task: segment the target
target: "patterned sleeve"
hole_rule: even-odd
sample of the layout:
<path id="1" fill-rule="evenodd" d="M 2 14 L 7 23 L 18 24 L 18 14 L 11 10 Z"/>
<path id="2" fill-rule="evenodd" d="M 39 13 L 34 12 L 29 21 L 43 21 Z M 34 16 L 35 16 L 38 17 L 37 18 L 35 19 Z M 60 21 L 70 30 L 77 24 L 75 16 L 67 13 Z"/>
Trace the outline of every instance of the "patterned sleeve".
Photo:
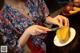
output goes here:
<path id="1" fill-rule="evenodd" d="M 29 8 L 29 15 L 34 18 L 38 18 L 39 19 L 39 18 L 42 19 L 41 17 L 43 17 L 46 18 L 49 15 L 49 10 L 48 10 L 47 6 L 44 0 L 26 0 L 26 6 Z M 40 17 L 40 16 L 42 16 Z"/>
<path id="2" fill-rule="evenodd" d="M 48 9 L 46 4 L 44 0 L 39 0 L 39 4 L 41 5 L 39 5 L 42 11 L 44 17 L 47 17 L 49 14 L 49 9 Z"/>
<path id="3" fill-rule="evenodd" d="M 13 53 L 11 52 L 16 53 L 22 53 L 22 49 L 19 45 L 18 43 L 18 39 L 13 32 L 14 32 L 10 26 L 10 25 L 7 19 L 4 19 L 1 15 L 0 13 L 0 35 L 2 35 L 3 40 L 3 44 L 9 47 L 7 48 L 9 49 L 8 52 Z"/>

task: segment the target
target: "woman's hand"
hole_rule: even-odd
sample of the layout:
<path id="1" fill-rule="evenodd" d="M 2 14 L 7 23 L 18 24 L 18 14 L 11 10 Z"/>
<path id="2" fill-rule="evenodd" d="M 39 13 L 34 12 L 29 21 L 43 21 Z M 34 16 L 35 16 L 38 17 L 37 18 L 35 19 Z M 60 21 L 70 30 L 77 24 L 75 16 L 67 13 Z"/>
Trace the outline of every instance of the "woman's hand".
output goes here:
<path id="1" fill-rule="evenodd" d="M 40 35 L 42 33 L 48 33 L 46 32 L 51 31 L 51 29 L 41 26 L 37 25 L 32 25 L 34 26 L 30 26 L 30 27 L 26 29 L 26 33 L 27 33 L 34 36 L 35 35 Z"/>
<path id="2" fill-rule="evenodd" d="M 29 27 L 28 27 L 21 36 L 19 40 L 19 46 L 23 47 L 26 43 L 30 36 L 33 35 L 33 36 L 38 35 L 42 33 L 48 33 L 46 32 L 51 31 L 51 29 L 41 26 L 37 25 L 33 25 Z"/>
<path id="3" fill-rule="evenodd" d="M 65 26 L 69 26 L 69 22 L 68 18 L 65 17 L 61 15 L 59 15 L 53 18 L 49 16 L 46 20 L 48 23 L 54 24 L 59 26 L 60 27 Z"/>

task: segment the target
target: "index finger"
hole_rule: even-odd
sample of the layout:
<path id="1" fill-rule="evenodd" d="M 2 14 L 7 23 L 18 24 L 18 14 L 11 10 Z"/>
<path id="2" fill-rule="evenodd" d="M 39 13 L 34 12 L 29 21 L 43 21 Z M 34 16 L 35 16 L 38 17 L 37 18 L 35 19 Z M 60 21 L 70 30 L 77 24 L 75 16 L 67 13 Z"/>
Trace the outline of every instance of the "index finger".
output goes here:
<path id="1" fill-rule="evenodd" d="M 69 21 L 67 17 L 63 16 L 60 17 L 63 19 L 64 26 L 69 26 Z"/>
<path id="2" fill-rule="evenodd" d="M 46 27 L 40 26 L 38 28 L 45 31 L 50 31 L 52 30 Z"/>

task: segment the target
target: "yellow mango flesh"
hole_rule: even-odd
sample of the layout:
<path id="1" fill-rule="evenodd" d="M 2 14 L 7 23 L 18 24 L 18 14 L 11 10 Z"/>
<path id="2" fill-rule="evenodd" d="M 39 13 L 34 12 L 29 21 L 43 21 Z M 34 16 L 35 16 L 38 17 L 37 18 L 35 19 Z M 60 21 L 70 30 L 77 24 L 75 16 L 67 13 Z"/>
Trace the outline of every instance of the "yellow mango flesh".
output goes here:
<path id="1" fill-rule="evenodd" d="M 63 26 L 62 28 L 58 29 L 56 33 L 57 37 L 58 38 L 60 42 L 64 43 L 69 39 L 70 35 L 69 27 Z"/>

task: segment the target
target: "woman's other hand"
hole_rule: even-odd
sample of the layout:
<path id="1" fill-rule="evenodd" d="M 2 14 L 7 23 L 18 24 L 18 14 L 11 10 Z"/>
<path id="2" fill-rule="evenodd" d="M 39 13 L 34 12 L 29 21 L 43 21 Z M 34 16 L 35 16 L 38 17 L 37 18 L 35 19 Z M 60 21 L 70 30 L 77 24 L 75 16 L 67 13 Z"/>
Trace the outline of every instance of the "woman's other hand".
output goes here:
<path id="1" fill-rule="evenodd" d="M 35 35 L 39 35 L 43 33 L 48 33 L 46 32 L 51 31 L 51 29 L 41 26 L 37 25 L 32 25 L 34 26 L 29 26 L 31 27 L 27 28 L 25 32 L 29 34 L 34 36 Z"/>
<path id="2" fill-rule="evenodd" d="M 41 26 L 37 25 L 33 25 L 29 27 L 24 31 L 24 32 L 20 38 L 19 41 L 19 46 L 23 47 L 24 46 L 31 35 L 33 36 L 42 34 L 43 33 L 48 33 L 46 32 L 51 31 L 51 29 Z"/>
<path id="3" fill-rule="evenodd" d="M 69 26 L 69 22 L 68 18 L 64 17 L 66 16 L 59 15 L 53 18 L 49 16 L 46 20 L 48 23 L 54 24 L 59 26 L 60 27 L 65 26 Z"/>

